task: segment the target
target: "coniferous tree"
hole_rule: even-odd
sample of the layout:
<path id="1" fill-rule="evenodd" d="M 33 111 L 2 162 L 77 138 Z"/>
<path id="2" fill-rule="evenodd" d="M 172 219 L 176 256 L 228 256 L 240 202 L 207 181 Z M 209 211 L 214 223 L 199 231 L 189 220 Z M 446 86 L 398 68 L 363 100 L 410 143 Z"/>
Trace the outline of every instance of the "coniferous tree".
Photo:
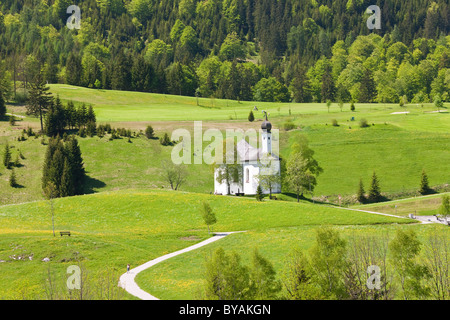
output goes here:
<path id="1" fill-rule="evenodd" d="M 14 188 L 17 186 L 17 180 L 14 168 L 11 171 L 9 181 L 10 186 Z"/>
<path id="2" fill-rule="evenodd" d="M 248 121 L 251 122 L 253 122 L 255 119 L 254 115 L 252 111 L 251 110 L 248 117 Z"/>
<path id="3" fill-rule="evenodd" d="M 420 194 L 424 195 L 430 192 L 429 181 L 428 182 L 428 177 L 424 169 L 422 172 L 421 178 L 421 182 L 419 192 Z"/>
<path id="4" fill-rule="evenodd" d="M 81 84 L 81 72 L 82 70 L 81 59 L 78 55 L 73 53 L 74 52 L 70 52 L 66 62 L 66 80 L 68 84 L 77 86 Z"/>
<path id="5" fill-rule="evenodd" d="M 84 164 L 80 148 L 78 142 L 76 138 L 72 137 L 72 138 L 68 140 L 66 148 L 69 164 L 71 168 L 72 172 L 74 193 L 75 195 L 79 195 L 83 193 L 83 189 L 85 178 L 85 173 Z"/>
<path id="6" fill-rule="evenodd" d="M 6 168 L 9 169 L 11 168 L 11 153 L 10 148 L 8 143 L 6 143 L 4 150 L 3 159 L 3 163 Z"/>
<path id="7" fill-rule="evenodd" d="M 61 179 L 61 183 L 59 189 L 59 193 L 61 197 L 65 197 L 70 196 L 75 194 L 74 189 L 72 171 L 73 171 L 67 158 L 66 156 L 64 163 L 63 171 Z"/>
<path id="8" fill-rule="evenodd" d="M 264 198 L 263 190 L 262 189 L 260 185 L 259 184 L 257 188 L 256 197 L 257 201 L 262 201 Z"/>
<path id="9" fill-rule="evenodd" d="M 357 195 L 357 200 L 361 203 L 365 203 L 366 200 L 364 187 L 362 179 L 360 179 L 358 192 Z"/>
<path id="10" fill-rule="evenodd" d="M 368 195 L 368 200 L 371 202 L 377 202 L 381 200 L 381 196 L 379 182 L 378 178 L 375 172 L 373 172 L 371 184 Z"/>
<path id="11" fill-rule="evenodd" d="M 45 81 L 43 76 L 40 72 L 34 80 L 30 85 L 29 96 L 27 108 L 27 113 L 32 114 L 40 118 L 41 130 L 43 133 L 44 129 L 44 125 L 43 121 L 48 109 L 52 102 L 53 98 Z"/>
<path id="12" fill-rule="evenodd" d="M 150 139 L 154 138 L 155 135 L 153 127 L 149 125 L 149 127 L 148 125 L 145 131 L 145 134 L 148 139 Z"/>

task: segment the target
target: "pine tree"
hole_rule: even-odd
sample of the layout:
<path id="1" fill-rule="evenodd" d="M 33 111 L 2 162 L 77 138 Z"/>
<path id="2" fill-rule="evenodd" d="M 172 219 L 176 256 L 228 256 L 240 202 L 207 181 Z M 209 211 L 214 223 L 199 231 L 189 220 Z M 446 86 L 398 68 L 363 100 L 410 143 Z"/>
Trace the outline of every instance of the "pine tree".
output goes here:
<path id="1" fill-rule="evenodd" d="M 61 179 L 61 183 L 59 189 L 59 193 L 61 197 L 65 197 L 74 195 L 74 189 L 73 182 L 72 169 L 69 162 L 67 158 L 66 158 L 64 162 L 64 166 L 62 175 Z"/>
<path id="2" fill-rule="evenodd" d="M 4 149 L 3 162 L 4 166 L 8 169 L 12 168 L 11 167 L 11 153 L 10 148 L 8 143 L 7 142 Z"/>
<path id="3" fill-rule="evenodd" d="M 85 178 L 85 172 L 83 160 L 80 147 L 76 138 L 72 137 L 72 138 L 68 140 L 66 147 L 66 151 L 68 158 L 69 164 L 71 168 L 72 172 L 74 193 L 75 195 L 79 195 L 83 193 L 84 182 Z"/>
<path id="4" fill-rule="evenodd" d="M 422 172 L 421 181 L 421 183 L 419 193 L 423 195 L 424 195 L 430 192 L 429 182 L 428 181 L 428 177 L 424 169 Z"/>
<path id="5" fill-rule="evenodd" d="M 72 52 L 71 51 L 67 59 L 66 66 L 66 80 L 68 84 L 77 86 L 81 84 L 81 73 L 82 69 L 81 58 L 77 55 Z"/>
<path id="6" fill-rule="evenodd" d="M 10 176 L 9 181 L 10 186 L 14 188 L 17 186 L 17 180 L 15 172 L 14 168 L 13 170 L 12 168 Z"/>
<path id="7" fill-rule="evenodd" d="M 160 139 L 160 144 L 164 146 L 167 146 L 171 144 L 171 142 L 168 134 L 166 132 Z"/>
<path id="8" fill-rule="evenodd" d="M 27 113 L 39 116 L 40 120 L 41 128 L 42 133 L 44 130 L 44 125 L 43 121 L 48 109 L 52 102 L 53 98 L 46 83 L 42 74 L 38 74 L 35 80 L 31 83 L 31 87 L 29 91 L 29 96 L 27 108 Z"/>
<path id="9" fill-rule="evenodd" d="M 153 130 L 152 126 L 149 125 L 149 127 L 148 125 L 145 131 L 145 134 L 148 139 L 150 139 L 154 138 L 154 128 Z"/>
<path id="10" fill-rule="evenodd" d="M 257 190 L 256 197 L 257 201 L 261 201 L 265 198 L 264 197 L 263 191 L 260 185 L 258 185 Z"/>
<path id="11" fill-rule="evenodd" d="M 253 122 L 255 119 L 254 115 L 252 111 L 251 110 L 248 117 L 248 121 L 251 122 Z"/>
<path id="12" fill-rule="evenodd" d="M 362 179 L 360 179 L 358 192 L 357 195 L 357 200 L 361 203 L 365 203 L 366 199 L 365 194 L 365 192 Z"/>
<path id="13" fill-rule="evenodd" d="M 377 202 L 381 200 L 381 196 L 378 178 L 375 172 L 373 172 L 372 180 L 371 185 L 368 196 L 368 200 L 371 202 Z"/>

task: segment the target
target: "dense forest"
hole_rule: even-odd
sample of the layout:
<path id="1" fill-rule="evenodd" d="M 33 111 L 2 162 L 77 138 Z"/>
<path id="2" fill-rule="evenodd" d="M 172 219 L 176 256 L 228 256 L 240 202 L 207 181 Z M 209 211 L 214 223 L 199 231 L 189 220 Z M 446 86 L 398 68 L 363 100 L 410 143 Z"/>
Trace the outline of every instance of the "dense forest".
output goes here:
<path id="1" fill-rule="evenodd" d="M 372 0 L 89 0 L 75 1 L 63 0 L 0 0 L 0 90 L 7 100 L 25 101 L 29 84 L 41 73 L 47 83 L 63 83 L 95 88 L 138 91 L 242 100 L 314 102 L 368 102 L 415 103 L 450 100 L 450 5 L 447 0 Z M 69 29 L 66 25 L 68 18 L 67 8 L 74 4 L 81 8 L 81 29 Z M 367 28 L 367 20 L 372 15 L 365 10 L 374 3 L 381 8 L 381 30 Z"/>

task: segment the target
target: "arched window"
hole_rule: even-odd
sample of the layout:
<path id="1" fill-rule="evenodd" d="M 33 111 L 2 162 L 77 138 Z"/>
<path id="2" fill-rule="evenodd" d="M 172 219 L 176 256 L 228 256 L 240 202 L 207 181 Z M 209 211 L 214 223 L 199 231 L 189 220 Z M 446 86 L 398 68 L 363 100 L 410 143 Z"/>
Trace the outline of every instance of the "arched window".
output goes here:
<path id="1" fill-rule="evenodd" d="M 249 168 L 246 168 L 246 174 L 245 172 L 246 178 L 246 183 L 249 183 L 250 181 L 250 179 Z"/>

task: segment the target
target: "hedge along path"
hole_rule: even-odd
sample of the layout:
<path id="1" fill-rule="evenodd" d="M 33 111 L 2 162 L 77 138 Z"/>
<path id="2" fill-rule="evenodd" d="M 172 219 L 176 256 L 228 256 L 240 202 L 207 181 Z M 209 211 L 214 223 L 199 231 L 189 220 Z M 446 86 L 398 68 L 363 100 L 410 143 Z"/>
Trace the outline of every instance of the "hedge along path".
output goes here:
<path id="1" fill-rule="evenodd" d="M 143 290 L 139 287 L 135 281 L 135 277 L 141 272 L 159 263 L 181 254 L 198 249 L 198 248 L 202 247 L 219 240 L 229 235 L 237 232 L 224 232 L 220 233 L 214 233 L 214 236 L 208 239 L 197 244 L 175 252 L 168 254 L 147 262 L 125 273 L 120 277 L 119 282 L 119 286 L 126 290 L 130 294 L 143 300 L 159 300 L 158 298 Z M 238 231 L 241 232 L 246 232 L 244 231 Z"/>

